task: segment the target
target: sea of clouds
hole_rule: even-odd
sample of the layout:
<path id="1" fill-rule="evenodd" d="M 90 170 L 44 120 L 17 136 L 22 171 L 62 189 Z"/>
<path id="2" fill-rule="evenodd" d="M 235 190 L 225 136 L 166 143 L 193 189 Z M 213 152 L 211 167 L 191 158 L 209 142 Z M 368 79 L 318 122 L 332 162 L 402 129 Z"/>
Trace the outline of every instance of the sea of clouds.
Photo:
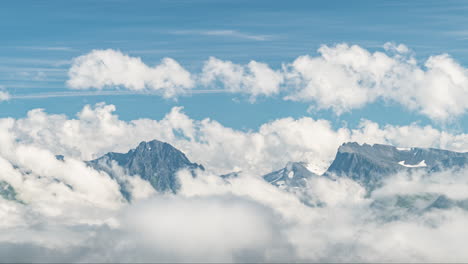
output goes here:
<path id="1" fill-rule="evenodd" d="M 456 207 L 415 213 L 391 206 L 378 209 L 375 204 L 398 195 L 442 194 L 457 201 L 468 200 L 468 172 L 464 170 L 439 172 L 428 177 L 423 172 L 390 176 L 383 187 L 368 195 L 360 185 L 347 178 L 333 180 L 323 177 L 314 178 L 306 188 L 307 195 L 301 197 L 268 184 L 259 176 L 284 166 L 289 161 L 330 164 L 339 145 L 348 141 L 392 144 L 398 146 L 438 147 L 458 151 L 468 150 L 468 135 L 447 133 L 428 126 L 380 126 L 364 119 L 358 128 L 352 129 L 345 127 L 334 129 L 328 121 L 305 117 L 299 119 L 285 118 L 266 123 L 254 131 L 241 131 L 226 127 L 211 119 L 195 120 L 184 114 L 182 108 L 176 107 L 160 120 L 141 119 L 123 122 L 114 112 L 116 107 L 102 103 L 84 107 L 74 118 L 46 113 L 40 109 L 31 110 L 26 117 L 18 119 L 8 118 L 0 119 L 0 180 L 8 183 L 16 192 L 16 201 L 0 198 L 0 250 L 1 262 L 154 262 L 363 262 L 462 262 L 468 260 L 466 246 L 468 211 Z M 178 173 L 182 188 L 177 195 L 156 193 L 148 183 L 137 176 L 130 176 L 121 171 L 119 176 L 128 180 L 134 201 L 128 203 L 121 194 L 117 182 L 104 173 L 86 166 L 84 162 L 111 151 L 126 152 L 141 141 L 154 139 L 166 141 L 185 153 L 191 161 L 203 164 L 207 171 L 198 171 L 195 179 L 185 170 Z M 242 171 L 239 176 L 224 180 L 217 175 L 234 171 Z M 64 160 L 57 159 L 55 155 L 64 155 Z"/>

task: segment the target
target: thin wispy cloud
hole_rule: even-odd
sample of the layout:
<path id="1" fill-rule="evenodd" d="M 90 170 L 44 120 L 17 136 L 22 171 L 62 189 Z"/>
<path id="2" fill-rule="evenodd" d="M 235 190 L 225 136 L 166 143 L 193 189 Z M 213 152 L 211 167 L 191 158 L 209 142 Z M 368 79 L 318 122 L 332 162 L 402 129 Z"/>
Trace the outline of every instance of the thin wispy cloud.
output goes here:
<path id="1" fill-rule="evenodd" d="M 9 95 L 9 99 L 41 99 L 63 97 L 74 97 L 97 96 L 111 96 L 132 95 L 136 95 L 157 96 L 161 93 L 153 92 L 148 92 L 128 91 L 114 90 L 112 91 L 81 91 L 73 92 L 75 91 L 65 92 L 51 92 L 37 93 L 19 94 L 15 94 Z M 218 90 L 212 89 L 207 89 L 203 90 L 192 90 L 186 93 L 188 94 L 186 95 L 197 94 L 226 93 L 228 91 L 217 89 Z"/>
<path id="2" fill-rule="evenodd" d="M 274 37 L 270 35 L 254 34 L 246 33 L 235 30 L 182 30 L 178 31 L 174 31 L 170 33 L 180 35 L 194 35 L 211 36 L 230 37 L 234 38 L 251 40 L 258 41 L 266 41 L 270 40 Z"/>
<path id="3" fill-rule="evenodd" d="M 458 30 L 456 31 L 451 31 L 447 32 L 448 35 L 457 37 L 458 38 L 464 40 L 468 39 L 468 30 Z"/>
<path id="4" fill-rule="evenodd" d="M 62 46 L 23 46 L 17 48 L 30 50 L 45 51 L 76 51 L 76 49 L 70 47 Z"/>
<path id="5" fill-rule="evenodd" d="M 17 57 L 11 58 L 4 56 L 5 57 L 0 57 L 0 59 L 4 65 L 25 65 L 29 68 L 36 66 L 44 66 L 42 65 L 49 66 L 58 67 L 70 65 L 72 60 L 56 59 L 31 58 Z M 11 68 L 6 66 L 4 67 L 1 68 Z"/>

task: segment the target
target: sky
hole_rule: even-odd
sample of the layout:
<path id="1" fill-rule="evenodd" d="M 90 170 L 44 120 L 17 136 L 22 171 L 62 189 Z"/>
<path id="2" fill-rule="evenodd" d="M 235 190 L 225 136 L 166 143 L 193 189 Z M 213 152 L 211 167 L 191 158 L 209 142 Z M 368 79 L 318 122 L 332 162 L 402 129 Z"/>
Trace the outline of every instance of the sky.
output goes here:
<path id="1" fill-rule="evenodd" d="M 122 262 L 320 262 L 432 262 L 467 262 L 468 172 L 467 168 L 451 168 L 429 173 L 425 169 L 399 172 L 385 177 L 380 186 L 370 193 L 350 175 L 323 174 L 335 159 L 339 148 L 346 142 L 393 145 L 398 152 L 413 151 L 409 147 L 435 148 L 468 153 L 468 1 L 193 1 L 126 1 L 122 0 L 42 1 L 4 0 L 0 5 L 0 262 L 85 263 Z M 115 163 L 109 163 L 112 175 L 89 166 L 89 161 L 111 152 L 126 153 L 142 142 L 155 139 L 168 143 L 184 153 L 190 161 L 203 165 L 204 169 L 189 172 L 183 169 L 171 176 L 181 185 L 176 193 L 157 192 L 141 175 L 133 175 Z M 292 162 L 298 162 L 316 175 L 308 178 L 303 187 L 278 188 L 261 177 L 275 171 L 289 171 Z M 123 185 L 133 199 L 127 200 L 120 191 Z M 236 177 L 218 177 L 235 172 Z M 406 160 L 396 166 L 411 164 Z"/>
<path id="2" fill-rule="evenodd" d="M 190 91 L 212 91 L 166 97 L 153 93 L 151 87 L 136 91 L 117 83 L 95 88 L 92 83 L 78 89 L 66 84 L 70 79 L 69 73 L 76 58 L 98 50 L 112 49 L 132 58 L 138 58 L 149 67 L 159 65 L 164 58 L 172 58 L 193 76 L 202 74 L 205 63 L 212 57 L 246 67 L 252 61 L 266 64 L 277 72 L 301 56 L 320 56 L 318 49 L 322 46 L 334 47 L 339 44 L 356 45 L 369 52 L 385 52 L 384 43 L 403 44 L 408 48 L 410 55 L 424 71 L 427 58 L 447 53 L 460 67 L 466 67 L 468 60 L 466 45 L 468 38 L 467 18 L 465 14 L 468 6 L 464 1 L 272 1 L 222 1 L 84 1 L 4 1 L 0 13 L 0 86 L 11 98 L 0 103 L 0 117 L 24 117 L 29 109 L 42 108 L 49 113 L 61 113 L 73 117 L 84 105 L 105 102 L 116 106 L 116 113 L 124 120 L 143 118 L 161 119 L 173 106 L 183 106 L 186 113 L 196 119 L 211 118 L 226 126 L 243 130 L 256 130 L 264 123 L 283 117 L 328 119 L 337 127 L 345 124 L 353 128 L 364 118 L 381 124 L 408 125 L 414 122 L 456 132 L 467 132 L 468 120 L 464 109 L 448 112 L 441 118 L 422 113 L 408 104 L 381 96 L 341 108 L 329 100 L 321 101 L 318 97 L 306 98 L 301 94 L 294 100 L 286 100 L 290 83 L 282 84 L 279 92 L 253 94 L 246 83 L 234 89 L 215 81 L 209 87 L 198 81 L 190 85 Z M 338 86 L 345 86 L 350 83 L 345 81 Z M 333 88 L 324 88 L 333 93 Z M 466 83 L 460 87 L 466 90 Z M 431 93 L 429 89 L 421 92 Z M 445 103 L 453 104 L 450 99 Z"/>

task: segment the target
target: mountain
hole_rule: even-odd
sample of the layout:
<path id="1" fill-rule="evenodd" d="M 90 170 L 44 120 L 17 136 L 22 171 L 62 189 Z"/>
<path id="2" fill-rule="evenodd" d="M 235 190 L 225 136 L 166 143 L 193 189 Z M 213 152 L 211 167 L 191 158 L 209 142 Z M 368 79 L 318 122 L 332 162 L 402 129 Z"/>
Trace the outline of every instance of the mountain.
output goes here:
<path id="1" fill-rule="evenodd" d="M 324 204 L 322 202 L 312 197 L 307 188 L 310 187 L 310 180 L 316 177 L 320 177 L 320 176 L 310 171 L 306 166 L 308 164 L 301 162 L 288 162 L 286 166 L 282 169 L 272 172 L 263 176 L 263 179 L 269 183 L 281 189 L 291 193 L 295 195 L 302 202 L 306 205 L 313 207 L 317 206 L 321 206 Z"/>
<path id="2" fill-rule="evenodd" d="M 295 194 L 307 205 L 320 206 L 320 201 L 312 202 L 313 194 L 308 191 L 314 177 L 324 177 L 334 182 L 338 177 L 348 177 L 357 182 L 367 190 L 368 196 L 374 190 L 382 185 L 385 178 L 395 173 L 407 171 L 423 170 L 429 174 L 444 169 L 458 169 L 468 165 L 468 153 L 463 153 L 431 148 L 398 148 L 390 145 L 374 144 L 373 145 L 351 142 L 342 144 L 338 149 L 335 158 L 325 173 L 321 176 L 315 174 L 309 170 L 305 163 L 297 162 L 289 162 L 285 168 L 272 172 L 263 176 L 264 180 L 282 189 Z M 371 207 L 380 212 L 384 212 L 384 217 L 397 219 L 408 213 L 421 213 L 437 209 L 445 209 L 457 207 L 468 211 L 468 200 L 453 200 L 442 194 L 422 192 L 417 194 L 389 196 L 375 199 Z"/>
<path id="3" fill-rule="evenodd" d="M 10 184 L 5 181 L 0 180 L 0 196 L 4 198 L 5 200 L 18 201 L 17 197 L 17 194 L 15 190 Z"/>
<path id="4" fill-rule="evenodd" d="M 318 176 L 307 169 L 305 164 L 301 162 L 289 162 L 285 168 L 272 172 L 263 176 L 263 179 L 272 184 L 282 189 L 287 188 L 298 188 L 307 186 L 307 181 L 309 178 Z"/>
<path id="5" fill-rule="evenodd" d="M 376 144 L 372 145 L 366 144 L 361 145 L 354 142 L 342 144 L 338 150 L 335 158 L 325 174 L 328 176 L 349 177 L 362 185 L 369 191 L 371 191 L 380 186 L 385 176 L 402 171 L 415 170 L 424 170 L 430 172 L 438 171 L 447 168 L 456 168 L 463 167 L 468 164 L 468 153 L 463 153 L 431 148 L 399 148 L 387 145 Z"/>
<path id="6" fill-rule="evenodd" d="M 148 181 L 158 192 L 171 192 L 176 193 L 180 186 L 176 176 L 176 172 L 182 169 L 187 169 L 193 173 L 196 169 L 204 170 L 203 166 L 192 162 L 180 151 L 169 144 L 156 140 L 146 142 L 142 142 L 134 149 L 132 149 L 126 153 L 120 153 L 110 152 L 99 158 L 88 162 L 88 165 L 98 170 L 104 171 L 111 175 L 115 179 L 119 180 L 117 173 L 112 167 L 112 161 L 123 168 L 125 173 L 131 176 L 138 175 L 143 179 Z M 124 183 L 121 183 L 121 192 L 129 199 L 129 192 L 126 188 Z"/>

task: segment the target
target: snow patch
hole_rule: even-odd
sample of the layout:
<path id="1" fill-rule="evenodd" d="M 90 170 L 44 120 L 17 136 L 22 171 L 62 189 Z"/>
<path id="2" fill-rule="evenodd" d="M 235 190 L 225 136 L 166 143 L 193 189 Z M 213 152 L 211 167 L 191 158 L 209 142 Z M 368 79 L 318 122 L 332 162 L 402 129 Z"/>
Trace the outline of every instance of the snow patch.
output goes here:
<path id="1" fill-rule="evenodd" d="M 398 164 L 403 166 L 406 167 L 414 168 L 417 167 L 427 167 L 427 163 L 426 165 L 425 160 L 422 160 L 421 162 L 415 165 L 413 165 L 405 164 L 405 161 L 402 161 L 398 162 Z"/>
<path id="2" fill-rule="evenodd" d="M 397 147 L 396 149 L 400 151 L 410 151 L 411 149 L 412 148 L 407 148 Z"/>
<path id="3" fill-rule="evenodd" d="M 294 176 L 294 171 L 290 171 L 288 174 L 288 177 L 292 179 Z"/>
<path id="4" fill-rule="evenodd" d="M 323 175 L 327 170 L 331 163 L 331 161 L 319 160 L 321 161 L 314 161 L 313 163 L 309 163 L 305 166 L 307 169 L 315 174 L 319 175 Z"/>

